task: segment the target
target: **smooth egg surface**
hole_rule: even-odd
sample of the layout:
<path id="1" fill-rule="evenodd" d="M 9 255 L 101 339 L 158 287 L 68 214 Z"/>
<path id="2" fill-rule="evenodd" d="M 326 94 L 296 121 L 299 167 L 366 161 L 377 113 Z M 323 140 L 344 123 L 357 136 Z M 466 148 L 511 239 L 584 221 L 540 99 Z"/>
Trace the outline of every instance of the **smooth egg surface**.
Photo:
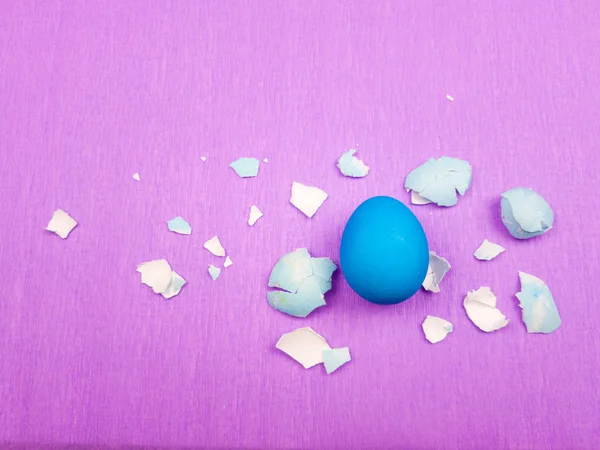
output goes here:
<path id="1" fill-rule="evenodd" d="M 406 300 L 416 293 L 426 277 L 429 261 L 429 251 L 426 235 L 419 221 L 409 208 L 395 198 L 384 196 L 370 198 L 357 207 L 347 222 L 342 236 L 340 252 L 340 263 L 343 274 L 350 286 L 358 295 L 371 302 L 381 304 L 395 304 Z"/>

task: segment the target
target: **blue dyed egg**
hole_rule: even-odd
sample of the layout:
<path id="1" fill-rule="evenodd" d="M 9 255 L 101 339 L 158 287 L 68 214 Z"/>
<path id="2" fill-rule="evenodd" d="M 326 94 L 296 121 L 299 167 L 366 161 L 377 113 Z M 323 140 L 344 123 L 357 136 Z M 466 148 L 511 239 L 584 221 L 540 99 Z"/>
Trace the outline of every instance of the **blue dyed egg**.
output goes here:
<path id="1" fill-rule="evenodd" d="M 342 236 L 340 252 L 340 265 L 347 282 L 358 295 L 371 302 L 381 304 L 394 304 L 404 301 L 416 293 L 426 277 L 429 261 L 429 251 L 426 236 L 420 223 L 414 214 L 401 202 L 393 198 L 385 196 L 378 196 L 366 200 L 354 211 L 346 225 Z"/>

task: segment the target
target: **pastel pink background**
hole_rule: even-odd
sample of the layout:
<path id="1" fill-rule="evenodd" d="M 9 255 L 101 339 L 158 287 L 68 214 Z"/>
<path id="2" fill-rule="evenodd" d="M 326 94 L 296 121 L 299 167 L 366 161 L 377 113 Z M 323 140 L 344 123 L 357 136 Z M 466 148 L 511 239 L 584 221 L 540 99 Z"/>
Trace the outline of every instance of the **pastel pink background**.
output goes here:
<path id="1" fill-rule="evenodd" d="M 86 445 L 230 448 L 596 449 L 600 447 L 600 307 L 596 277 L 600 253 L 600 203 L 597 193 L 600 127 L 600 10 L 598 1 L 185 1 L 2 1 L 0 5 L 0 352 L 0 443 L 19 445 Z M 408 202 L 403 183 L 407 173 L 430 157 L 443 155 L 469 159 L 474 169 L 473 186 L 455 208 L 411 207 L 423 223 L 432 248 L 454 265 L 437 296 L 421 292 L 407 303 L 389 307 L 373 306 L 354 295 L 338 271 L 327 305 L 302 321 L 271 310 L 266 301 L 267 276 L 279 256 L 300 246 L 337 261 L 342 227 L 354 208 L 367 197 L 386 193 Z M 555 209 L 555 229 L 526 243 L 511 239 L 499 220 L 499 194 L 520 185 L 536 188 Z M 301 326 L 312 326 L 334 346 L 350 346 L 353 361 L 329 377 L 321 366 L 306 371 L 273 347 L 281 334 Z M 563 326 L 550 336 L 527 335 L 514 294 L 519 290 L 518 269 L 547 281 L 563 318 Z M 471 325 L 461 305 L 467 290 L 490 285 L 511 322 L 506 329 L 487 335 Z M 189 283 L 177 298 L 167 302 L 140 284 L 137 263 L 165 257 Z M 331 196 L 312 220 L 304 217 L 287 202 L 293 180 L 322 187 Z M 363 180 L 343 179 L 334 165 L 340 153 L 355 146 L 373 171 Z M 215 283 L 207 276 L 208 263 L 223 263 L 202 248 L 203 242 L 217 233 L 234 261 Z M 425 341 L 419 326 L 427 314 L 443 316 L 456 326 L 446 341 L 434 346 Z M 65 242 L 43 230 L 55 208 L 67 209 L 81 224 Z M 241 156 L 269 157 L 256 179 L 240 180 L 227 164 Z M 507 247 L 507 252 L 491 263 L 478 262 L 471 255 L 485 237 Z M 195 228 L 189 238 L 168 233 L 165 221 L 180 214 Z M 266 213 L 253 229 L 245 224 L 251 203 Z"/>

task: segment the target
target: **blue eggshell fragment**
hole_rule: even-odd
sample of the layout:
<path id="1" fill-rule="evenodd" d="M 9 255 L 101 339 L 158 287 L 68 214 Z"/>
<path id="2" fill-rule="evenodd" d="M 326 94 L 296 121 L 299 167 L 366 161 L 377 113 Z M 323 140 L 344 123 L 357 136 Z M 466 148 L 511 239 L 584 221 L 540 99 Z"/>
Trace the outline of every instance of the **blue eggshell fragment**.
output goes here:
<path id="1" fill-rule="evenodd" d="M 168 229 L 173 232 L 178 234 L 187 235 L 191 235 L 192 229 L 188 222 L 180 216 L 179 216 L 167 221 Z"/>
<path id="2" fill-rule="evenodd" d="M 254 158 L 243 157 L 231 163 L 230 166 L 241 178 L 256 177 L 258 174 L 260 162 L 258 159 Z"/>
<path id="3" fill-rule="evenodd" d="M 351 287 L 358 295 L 371 302 L 381 304 L 393 304 L 401 302 L 409 298 L 418 291 L 426 276 L 429 264 L 429 250 L 426 235 L 420 223 L 413 213 L 401 202 L 391 197 L 381 196 L 371 198 L 362 203 L 352 214 L 346 225 L 342 236 L 340 252 L 340 263 L 344 276 Z"/>
<path id="4" fill-rule="evenodd" d="M 216 281 L 220 275 L 221 271 L 221 269 L 212 265 L 210 265 L 208 271 L 213 281 Z"/>
<path id="5" fill-rule="evenodd" d="M 432 158 L 425 163 L 410 172 L 405 181 L 405 188 L 415 191 L 422 197 L 435 203 L 439 206 L 449 207 L 457 204 L 457 199 L 456 190 L 461 195 L 465 194 L 471 183 L 472 179 L 472 168 L 467 161 L 444 156 L 436 160 Z"/>
<path id="6" fill-rule="evenodd" d="M 268 292 L 268 301 L 271 306 L 276 309 L 296 317 L 305 317 L 315 309 L 326 304 L 321 286 L 320 279 L 315 276 L 309 276 L 302 284 L 296 293 L 281 291 L 272 291 Z"/>
<path id="7" fill-rule="evenodd" d="M 324 257 L 322 258 L 311 258 L 311 265 L 313 274 L 317 276 L 322 289 L 323 294 L 331 289 L 331 278 L 333 273 L 338 267 L 328 258 Z"/>
<path id="8" fill-rule="evenodd" d="M 325 305 L 324 294 L 331 289 L 331 277 L 337 266 L 328 258 L 312 258 L 306 248 L 300 248 L 281 257 L 273 269 L 267 286 L 278 288 L 282 290 L 268 292 L 267 296 L 269 304 L 274 308 L 280 311 L 296 317 L 305 317 L 318 307 Z"/>
<path id="9" fill-rule="evenodd" d="M 338 167 L 342 173 L 344 175 L 348 177 L 359 178 L 365 177 L 369 171 L 369 167 L 365 165 L 363 161 L 354 156 L 357 150 L 355 149 L 350 149 L 342 154 L 338 161 Z"/>
<path id="10" fill-rule="evenodd" d="M 522 317 L 523 321 L 526 325 L 528 333 L 543 333 L 547 334 L 556 330 L 561 324 L 561 319 L 555 303 L 552 294 L 547 286 L 543 281 L 536 277 L 523 272 L 519 272 L 521 287 L 521 291 L 516 294 L 522 309 Z"/>
<path id="11" fill-rule="evenodd" d="M 335 371 L 343 365 L 351 361 L 350 351 L 348 347 L 341 348 L 333 348 L 335 349 L 324 348 L 322 351 L 322 357 L 323 361 L 327 374 L 330 374 Z"/>
<path id="12" fill-rule="evenodd" d="M 295 293 L 299 288 L 305 279 L 313 273 L 310 255 L 306 248 L 300 248 L 281 257 L 273 269 L 268 282 L 268 287 L 274 287 Z"/>
<path id="13" fill-rule="evenodd" d="M 503 223 L 511 235 L 518 239 L 527 239 L 544 234 L 552 228 L 554 217 L 553 211 L 550 206 L 543 197 L 531 189 L 527 188 L 519 187 L 510 190 L 502 194 L 501 203 L 501 215 Z"/>

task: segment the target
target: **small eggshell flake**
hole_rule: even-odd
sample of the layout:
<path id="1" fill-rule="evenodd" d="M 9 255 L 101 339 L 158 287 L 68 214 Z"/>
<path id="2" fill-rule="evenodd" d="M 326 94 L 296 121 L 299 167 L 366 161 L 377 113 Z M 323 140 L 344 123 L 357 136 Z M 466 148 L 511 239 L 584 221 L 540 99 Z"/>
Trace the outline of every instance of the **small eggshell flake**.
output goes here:
<path id="1" fill-rule="evenodd" d="M 227 256 L 223 265 L 225 269 L 226 268 L 229 267 L 234 264 L 233 263 L 229 256 Z"/>
<path id="2" fill-rule="evenodd" d="M 352 360 L 350 354 L 348 347 L 339 348 L 329 349 L 326 348 L 322 350 L 322 357 L 323 361 L 327 374 L 331 374 L 343 365 Z"/>
<path id="3" fill-rule="evenodd" d="M 161 294 L 165 299 L 169 299 L 179 294 L 182 287 L 186 284 L 186 280 L 182 278 L 179 274 L 172 270 L 169 264 L 166 260 L 162 259 L 142 263 L 138 265 L 137 270 L 141 275 L 141 282 L 152 288 L 154 293 Z"/>
<path id="4" fill-rule="evenodd" d="M 444 258 L 439 256 L 434 252 L 430 250 L 429 255 L 429 265 L 425 279 L 422 284 L 422 287 L 427 291 L 437 293 L 441 292 L 439 286 L 446 273 L 450 270 L 451 266 L 449 262 Z"/>
<path id="5" fill-rule="evenodd" d="M 242 178 L 256 177 L 258 174 L 260 162 L 257 158 L 251 158 L 243 157 L 231 163 L 230 167 Z"/>
<path id="6" fill-rule="evenodd" d="M 137 172 L 133 174 L 133 179 L 137 180 L 135 181 L 140 181 L 141 178 L 140 177 L 139 172 L 138 174 Z"/>
<path id="7" fill-rule="evenodd" d="M 422 325 L 423 330 L 426 338 L 429 342 L 433 343 L 437 343 L 445 339 L 449 333 L 453 331 L 453 325 L 448 321 L 444 319 L 437 317 L 428 315 L 424 321 Z"/>
<path id="8" fill-rule="evenodd" d="M 160 260 L 155 260 L 138 265 L 137 270 L 141 275 L 141 282 L 152 288 L 155 293 L 159 294 L 165 291 L 171 282 L 172 278 L 172 270 L 169 264 L 164 258 Z"/>
<path id="9" fill-rule="evenodd" d="M 175 218 L 167 221 L 168 229 L 172 232 L 183 235 L 191 235 L 192 229 L 188 222 L 184 220 L 181 216 Z"/>
<path id="10" fill-rule="evenodd" d="M 496 306 L 496 297 L 489 287 L 482 287 L 477 290 L 469 292 L 463 303 L 464 307 L 469 318 L 478 328 L 485 332 L 492 332 L 504 327 L 509 323 L 506 317 Z"/>
<path id="11" fill-rule="evenodd" d="M 519 187 L 510 190 L 502 194 L 501 201 L 501 215 L 503 223 L 511 235 L 518 239 L 528 239 L 545 233 L 551 229 L 554 221 L 554 214 L 550 206 L 543 197 L 531 189 L 527 188 Z"/>
<path id="12" fill-rule="evenodd" d="M 475 251 L 474 256 L 479 260 L 485 261 L 489 261 L 495 258 L 501 253 L 505 251 L 505 248 L 497 244 L 491 242 L 485 239 L 478 249 Z"/>
<path id="13" fill-rule="evenodd" d="M 227 256 L 225 250 L 221 244 L 219 238 L 216 236 L 215 236 L 204 243 L 204 248 L 205 248 L 211 253 L 216 256 L 223 257 Z"/>
<path id="14" fill-rule="evenodd" d="M 78 224 L 70 215 L 61 209 L 57 209 L 54 213 L 46 228 L 46 230 L 54 233 L 63 239 L 66 239 L 70 233 Z"/>
<path id="15" fill-rule="evenodd" d="M 317 211 L 328 197 L 327 193 L 316 187 L 307 186 L 297 182 L 293 182 L 290 202 L 308 217 L 312 218 Z"/>
<path id="16" fill-rule="evenodd" d="M 542 333 L 546 334 L 551 333 L 560 327 L 561 323 L 561 319 L 555 303 L 552 294 L 547 286 L 543 281 L 536 277 L 523 272 L 519 272 L 521 287 L 521 291 L 516 294 L 522 309 L 522 317 L 523 321 L 526 325 L 528 333 Z"/>
<path id="17" fill-rule="evenodd" d="M 354 156 L 357 150 L 351 149 L 342 154 L 338 161 L 337 165 L 340 170 L 342 174 L 348 177 L 359 178 L 365 177 L 369 173 L 369 168 L 363 162 L 363 161 Z"/>
<path id="18" fill-rule="evenodd" d="M 221 269 L 213 265 L 209 265 L 208 271 L 213 281 L 216 281 L 218 278 L 221 272 Z"/>
<path id="19" fill-rule="evenodd" d="M 429 200 L 439 206 L 443 206 L 447 207 L 456 205 L 457 201 L 457 190 L 460 195 L 464 195 L 471 184 L 472 176 L 472 169 L 469 163 L 463 160 L 444 156 L 436 160 L 432 158 L 425 163 L 410 172 L 405 181 L 405 188 L 415 191 L 424 199 Z M 427 204 L 423 202 L 414 204 Z"/>
<path id="20" fill-rule="evenodd" d="M 253 226 L 263 215 L 263 214 L 259 209 L 259 208 L 254 205 L 252 205 L 250 209 L 248 223 L 249 226 Z"/>
<path id="21" fill-rule="evenodd" d="M 282 335 L 275 347 L 282 351 L 302 365 L 306 369 L 310 368 L 318 364 L 323 363 L 323 349 L 330 349 L 330 347 L 324 338 L 309 327 L 300 328 Z"/>

